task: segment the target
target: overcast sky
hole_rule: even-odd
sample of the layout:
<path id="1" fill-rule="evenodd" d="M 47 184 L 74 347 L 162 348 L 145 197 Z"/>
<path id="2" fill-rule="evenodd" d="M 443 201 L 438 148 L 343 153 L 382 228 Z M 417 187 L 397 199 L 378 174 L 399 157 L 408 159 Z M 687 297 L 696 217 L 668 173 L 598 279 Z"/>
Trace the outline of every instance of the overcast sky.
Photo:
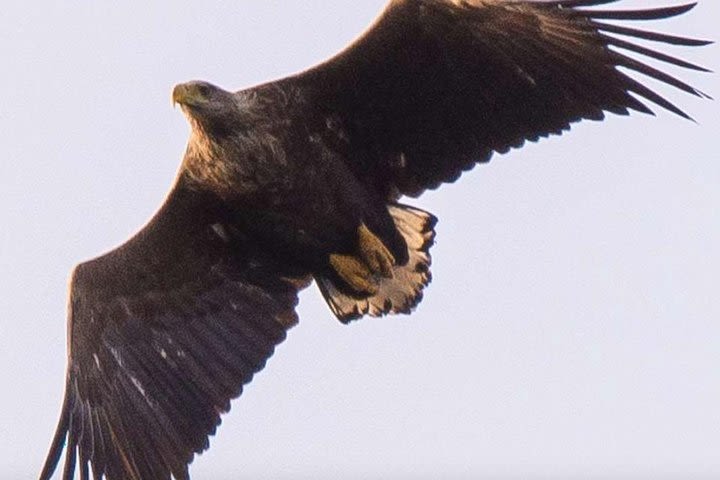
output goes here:
<path id="1" fill-rule="evenodd" d="M 718 478 L 720 474 L 720 154 L 718 150 L 720 105 L 659 88 L 698 120 L 698 125 L 661 111 L 658 119 L 639 115 L 577 126 L 571 134 L 495 158 L 452 185 L 410 202 L 440 217 L 434 256 L 434 282 L 413 316 L 338 324 L 313 286 L 301 296 L 300 323 L 225 418 L 209 452 L 196 459 L 191 470 L 197 479 L 362 478 L 663 478 Z M 143 7 L 131 2 L 10 1 L 0 14 L 1 101 L 0 222 L 0 381 L 0 478 L 31 479 L 37 475 L 54 430 L 61 402 L 65 364 L 65 305 L 68 273 L 74 264 L 118 245 L 141 227 L 161 203 L 175 175 L 188 135 L 186 120 L 169 102 L 173 84 L 203 78 L 229 89 L 238 89 L 301 70 L 331 55 L 364 30 L 381 9 L 384 0 L 163 2 Z M 650 28 L 716 39 L 720 1 L 704 0 L 689 16 Z M 720 68 L 718 46 L 670 51 L 714 69 Z M 720 95 L 718 76 L 681 72 L 682 77 L 711 94 Z M 650 0 L 625 3 L 644 6 L 669 3 Z"/>

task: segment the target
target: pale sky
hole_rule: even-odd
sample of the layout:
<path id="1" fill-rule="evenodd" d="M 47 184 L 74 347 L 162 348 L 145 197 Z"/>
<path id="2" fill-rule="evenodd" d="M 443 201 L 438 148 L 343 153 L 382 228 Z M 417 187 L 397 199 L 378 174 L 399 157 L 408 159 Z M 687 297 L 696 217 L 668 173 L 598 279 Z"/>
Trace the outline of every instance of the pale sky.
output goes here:
<path id="1" fill-rule="evenodd" d="M 208 452 L 196 459 L 191 470 L 194 479 L 391 478 L 555 479 L 572 478 L 719 478 L 720 472 L 720 154 L 717 149 L 720 106 L 660 87 L 661 91 L 696 118 L 698 125 L 661 111 L 658 118 L 639 115 L 577 126 L 571 134 L 501 156 L 465 175 L 459 182 L 410 202 L 439 216 L 431 285 L 415 314 L 339 325 L 313 286 L 302 294 L 299 312 L 302 320 L 227 415 Z M 0 161 L 0 289 L 0 358 L 0 479 L 36 479 L 56 424 L 64 384 L 67 277 L 73 265 L 122 243 L 148 220 L 169 190 L 185 147 L 189 126 L 169 98 L 174 83 L 203 78 L 233 91 L 301 70 L 335 53 L 364 30 L 382 8 L 384 0 L 296 2 L 261 0 L 160 2 L 156 4 L 4 1 L 0 24 L 0 55 L 2 59 L 0 125 L 4 160 Z M 688 16 L 648 28 L 704 38 L 717 38 L 720 1 L 704 0 Z M 666 49 L 715 70 L 720 69 L 719 47 Z M 667 69 L 712 95 L 720 95 L 718 76 Z M 629 1 L 628 6 L 667 5 L 671 1 Z"/>

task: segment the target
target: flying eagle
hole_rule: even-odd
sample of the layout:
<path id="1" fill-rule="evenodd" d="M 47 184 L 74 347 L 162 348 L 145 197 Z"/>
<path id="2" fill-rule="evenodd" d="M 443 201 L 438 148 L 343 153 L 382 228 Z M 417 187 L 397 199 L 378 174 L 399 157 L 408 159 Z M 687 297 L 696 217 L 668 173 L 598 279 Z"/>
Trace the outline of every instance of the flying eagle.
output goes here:
<path id="1" fill-rule="evenodd" d="M 697 96 L 706 95 L 678 79 L 635 59 L 640 56 L 699 71 L 703 68 L 627 40 L 633 38 L 674 45 L 697 46 L 710 43 L 612 24 L 605 20 L 659 20 L 687 13 L 695 4 L 638 10 L 585 9 L 616 0 L 507 1 L 495 0 L 392 0 L 373 28 L 338 56 L 301 74 L 233 93 L 199 80 L 175 86 L 173 96 L 191 123 L 191 136 L 176 182 L 163 206 L 143 230 L 118 249 L 75 267 L 70 288 L 66 390 L 59 423 L 40 479 L 50 479 L 65 449 L 64 479 L 73 479 L 77 467 L 82 479 L 187 479 L 194 454 L 206 450 L 222 416 L 296 322 L 297 293 L 314 279 L 332 311 L 342 323 L 361 317 L 410 312 L 430 280 L 430 247 L 433 241 L 435 217 L 398 201 L 457 179 L 464 171 L 530 141 L 568 130 L 571 124 L 583 119 L 602 120 L 606 112 L 625 115 L 632 110 L 651 114 L 647 101 L 689 119 L 683 111 L 619 69 L 638 72 Z"/>

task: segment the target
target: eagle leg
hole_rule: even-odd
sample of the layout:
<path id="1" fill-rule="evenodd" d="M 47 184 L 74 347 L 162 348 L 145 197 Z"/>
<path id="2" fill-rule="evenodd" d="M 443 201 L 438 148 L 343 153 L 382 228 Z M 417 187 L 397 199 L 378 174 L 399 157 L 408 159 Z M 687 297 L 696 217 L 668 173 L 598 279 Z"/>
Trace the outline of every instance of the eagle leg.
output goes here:
<path id="1" fill-rule="evenodd" d="M 338 254 L 330 254 L 329 259 L 330 265 L 342 279 L 346 283 L 356 292 L 368 295 L 375 295 L 378 291 L 378 286 L 373 277 L 373 274 L 367 265 L 352 255 Z"/>
<path id="2" fill-rule="evenodd" d="M 360 256 L 369 267 L 372 272 L 381 275 L 386 278 L 392 278 L 393 274 L 393 267 L 396 263 L 396 259 L 379 238 L 363 223 L 358 227 L 358 243 Z"/>

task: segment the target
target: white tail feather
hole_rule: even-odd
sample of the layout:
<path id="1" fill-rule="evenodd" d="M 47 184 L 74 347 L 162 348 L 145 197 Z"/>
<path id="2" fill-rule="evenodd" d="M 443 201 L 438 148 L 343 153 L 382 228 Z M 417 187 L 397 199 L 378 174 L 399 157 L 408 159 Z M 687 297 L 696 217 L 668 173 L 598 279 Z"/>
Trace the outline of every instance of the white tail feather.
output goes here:
<path id="1" fill-rule="evenodd" d="M 431 281 L 430 267 L 431 261 L 429 250 L 433 243 L 435 233 L 433 229 L 437 219 L 431 214 L 415 208 L 399 204 L 388 205 L 388 211 L 392 217 L 398 230 L 404 238 L 408 248 L 409 261 L 405 265 L 393 267 L 392 278 L 376 277 L 379 292 L 368 298 L 356 298 L 342 292 L 327 278 L 317 278 L 320 289 L 333 312 L 341 321 L 346 322 L 367 315 L 378 317 L 388 314 L 408 313 L 422 300 L 422 291 Z"/>

